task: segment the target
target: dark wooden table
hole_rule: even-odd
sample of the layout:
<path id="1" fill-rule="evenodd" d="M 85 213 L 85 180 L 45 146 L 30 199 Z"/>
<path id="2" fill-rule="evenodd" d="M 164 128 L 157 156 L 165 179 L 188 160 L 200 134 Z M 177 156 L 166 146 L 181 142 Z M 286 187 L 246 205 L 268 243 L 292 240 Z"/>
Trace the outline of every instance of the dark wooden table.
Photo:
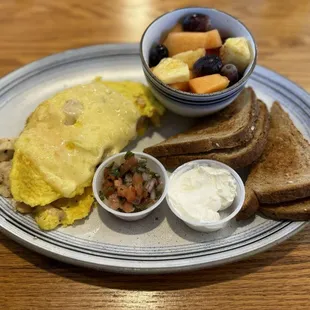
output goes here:
<path id="1" fill-rule="evenodd" d="M 250 259 L 216 268 L 182 274 L 143 276 L 120 275 L 83 269 L 58 262 L 27 250 L 0 234 L 0 309 L 177 309 L 291 309 L 310 309 L 310 228 L 308 227 L 288 241 Z M 0 5 L 0 77 L 5 74 L 27 63 L 50 54 L 76 47 L 113 42 L 137 42 L 147 25 L 157 16 L 169 10 L 184 6 L 199 5 L 214 7 L 226 11 L 242 20 L 254 34 L 259 48 L 259 64 L 266 66 L 284 75 L 309 91 L 310 87 L 310 0 L 292 1 L 260 0 L 254 1 L 236 0 L 200 1 L 172 0 L 159 1 L 151 0 L 90 0 L 86 1 L 70 0 L 1 0 Z"/>

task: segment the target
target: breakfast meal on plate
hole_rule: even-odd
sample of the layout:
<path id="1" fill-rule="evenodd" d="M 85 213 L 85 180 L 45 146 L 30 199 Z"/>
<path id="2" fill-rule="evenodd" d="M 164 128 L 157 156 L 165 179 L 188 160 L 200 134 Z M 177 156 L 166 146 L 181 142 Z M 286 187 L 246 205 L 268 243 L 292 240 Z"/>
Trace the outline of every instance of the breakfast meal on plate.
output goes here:
<path id="1" fill-rule="evenodd" d="M 158 200 L 162 194 L 163 190 L 163 183 L 158 174 L 153 172 L 147 165 L 147 160 L 144 158 L 137 158 L 134 153 L 129 151 L 125 155 L 122 163 L 120 165 L 113 163 L 104 169 L 104 175 L 100 197 L 104 203 L 114 210 L 127 213 L 139 212 L 148 208 Z"/>
<path id="2" fill-rule="evenodd" d="M 198 159 L 211 159 L 220 161 L 235 169 L 246 167 L 259 158 L 263 151 L 267 140 L 267 136 L 269 128 L 269 114 L 264 103 L 258 100 L 254 92 L 251 88 L 245 88 L 236 100 L 226 108 L 219 112 L 210 116 L 204 117 L 199 123 L 189 130 L 171 137 L 155 145 L 145 148 L 144 152 L 156 157 L 167 168 L 175 168 L 186 162 Z"/>
<path id="3" fill-rule="evenodd" d="M 36 61 L 2 78 L 0 86 L 0 231 L 31 249 L 55 259 L 85 267 L 125 273 L 164 273 L 213 266 L 247 257 L 278 243 L 304 228 L 310 220 L 310 143 L 309 94 L 292 82 L 272 71 L 257 64 L 257 51 L 255 39 L 247 27 L 235 17 L 213 8 L 187 7 L 168 12 L 157 18 L 145 29 L 139 44 L 102 44 L 71 50 Z"/>
<path id="4" fill-rule="evenodd" d="M 108 88 L 109 82 L 98 78 L 88 84 L 79 85 L 63 90 L 40 104 L 28 118 L 25 127 L 14 143 L 7 139 L 2 139 L 0 145 L 1 156 L 0 175 L 0 185 L 1 195 L 7 197 L 12 196 L 15 202 L 17 211 L 24 213 L 31 213 L 41 229 L 49 230 L 61 225 L 65 226 L 70 225 L 76 220 L 86 217 L 90 212 L 94 201 L 91 188 L 92 179 L 97 165 L 101 163 L 103 159 L 119 152 L 140 133 L 144 132 L 149 120 L 158 125 L 160 116 L 164 113 L 164 109 L 144 87 L 134 82 L 121 82 L 118 91 L 114 90 L 118 88 L 117 82 L 111 82 Z"/>
<path id="5" fill-rule="evenodd" d="M 177 173 L 171 178 L 168 196 L 170 202 L 177 211 L 186 219 L 201 222 L 215 222 L 220 220 L 220 212 L 225 210 L 231 206 L 237 194 L 237 185 L 235 179 L 228 170 L 221 168 L 197 164 L 184 172 Z"/>
<path id="6" fill-rule="evenodd" d="M 275 102 L 269 112 L 265 103 L 258 98 L 251 87 L 242 88 L 244 84 L 232 92 L 230 97 L 211 99 L 212 106 L 225 103 L 230 104 L 214 114 L 198 118 L 191 128 L 170 136 L 163 134 L 163 141 L 153 145 L 149 142 L 144 149 L 144 155 L 127 152 L 121 162 L 114 161 L 102 170 L 98 168 L 104 160 L 118 153 L 137 137 L 144 135 L 150 124 L 158 127 L 166 108 L 153 95 L 154 88 L 135 81 L 121 81 L 103 80 L 98 77 L 86 84 L 78 85 L 62 90 L 38 105 L 27 119 L 24 127 L 17 138 L 0 138 L 0 196 L 13 200 L 12 204 L 19 213 L 32 216 L 41 230 L 51 230 L 61 226 L 65 227 L 87 217 L 92 210 L 95 201 L 113 214 L 121 214 L 120 218 L 139 216 L 149 211 L 163 199 L 167 190 L 170 201 L 181 215 L 191 220 L 214 223 L 220 221 L 226 212 L 239 201 L 233 215 L 242 207 L 236 218 L 244 221 L 259 212 L 269 218 L 277 220 L 310 220 L 310 147 L 279 103 Z M 210 94 L 224 90 L 241 80 L 255 56 L 255 50 L 251 49 L 248 32 L 237 32 L 239 36 L 228 36 L 221 26 L 213 27 L 211 18 L 205 14 L 188 14 L 166 33 L 157 32 L 159 40 L 153 43 L 148 55 L 148 66 L 154 76 L 174 90 L 197 94 Z M 168 187 L 166 172 L 162 177 L 149 168 L 147 158 L 155 159 L 145 154 L 153 155 L 167 169 L 174 169 L 196 160 L 210 160 L 225 164 L 226 169 L 198 165 L 172 178 Z M 245 197 L 244 202 L 244 187 L 238 175 L 231 169 L 251 169 L 245 184 Z M 186 102 L 175 100 L 174 104 L 188 104 L 187 112 L 198 107 Z M 98 171 L 104 174 L 96 184 Z M 163 104 L 173 111 L 178 111 L 170 107 L 163 98 Z M 201 116 L 199 110 L 190 116 Z M 243 194 L 240 197 L 240 181 Z M 145 65 L 143 54 L 143 70 Z"/>
<path id="7" fill-rule="evenodd" d="M 252 167 L 246 183 L 246 192 L 247 198 L 240 213 L 238 214 L 237 219 L 247 219 L 259 211 L 269 218 L 280 220 L 310 220 L 310 145 L 295 126 L 289 116 L 283 109 L 279 103 L 275 102 L 272 106 L 271 111 L 271 125 L 265 150 L 260 158 Z"/>
<path id="8" fill-rule="evenodd" d="M 17 139 L 0 139 L 0 196 L 13 199 L 13 204 L 18 212 L 32 215 L 41 230 L 51 230 L 61 225 L 65 227 L 88 216 L 92 209 L 94 200 L 91 184 L 96 168 L 106 158 L 119 152 L 139 134 L 143 134 L 150 123 L 157 125 L 165 110 L 142 83 L 127 81 L 119 82 L 105 81 L 98 78 L 88 84 L 75 86 L 62 91 L 40 104 L 28 118 L 25 127 Z M 198 159 L 212 159 L 226 164 L 234 169 L 252 167 L 246 183 L 246 194 L 242 210 L 237 216 L 238 220 L 246 219 L 259 212 L 272 219 L 309 220 L 310 184 L 310 160 L 309 143 L 305 140 L 278 103 L 273 104 L 270 115 L 265 104 L 257 98 L 252 88 L 248 87 L 226 108 L 210 116 L 203 117 L 189 130 L 170 137 L 159 143 L 145 148 L 144 152 L 155 157 L 169 170 Z M 163 193 L 163 185 L 160 177 L 146 166 L 146 161 L 128 152 L 120 165 L 114 163 L 105 169 L 100 198 L 109 208 L 125 213 L 134 213 L 150 208 Z M 183 201 L 194 200 L 189 217 L 194 218 L 198 215 L 206 221 L 219 221 L 219 212 L 232 204 L 234 186 L 226 171 L 217 170 L 215 174 L 208 167 L 189 171 L 171 184 L 169 196 L 183 213 L 187 215 Z M 195 186 L 203 183 L 204 192 L 211 194 L 199 202 Z M 218 192 L 217 180 L 228 185 L 231 190 Z"/>
<path id="9" fill-rule="evenodd" d="M 155 42 L 149 53 L 149 66 L 153 74 L 164 83 L 175 89 L 196 94 L 208 94 L 226 89 L 239 81 L 242 77 L 246 69 L 251 62 L 252 56 L 250 45 L 245 37 L 233 37 L 227 38 L 224 42 L 218 29 L 212 29 L 211 20 L 207 15 L 199 14 L 192 14 L 185 17 L 182 22 L 173 27 L 162 42 Z"/>

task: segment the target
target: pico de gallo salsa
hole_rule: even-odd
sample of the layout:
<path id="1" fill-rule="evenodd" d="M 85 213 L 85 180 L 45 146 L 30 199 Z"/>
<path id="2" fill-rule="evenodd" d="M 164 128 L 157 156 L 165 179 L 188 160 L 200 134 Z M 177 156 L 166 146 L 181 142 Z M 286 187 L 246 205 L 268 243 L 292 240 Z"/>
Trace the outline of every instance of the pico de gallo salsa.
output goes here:
<path id="1" fill-rule="evenodd" d="M 159 175 L 148 168 L 146 158 L 137 158 L 133 152 L 127 152 L 124 157 L 124 161 L 122 164 L 118 165 L 114 162 L 104 169 L 104 176 L 102 186 L 100 193 L 100 197 L 104 203 L 114 210 L 127 213 L 138 212 L 146 209 L 155 203 L 159 199 L 163 192 L 164 187 L 161 179 Z"/>

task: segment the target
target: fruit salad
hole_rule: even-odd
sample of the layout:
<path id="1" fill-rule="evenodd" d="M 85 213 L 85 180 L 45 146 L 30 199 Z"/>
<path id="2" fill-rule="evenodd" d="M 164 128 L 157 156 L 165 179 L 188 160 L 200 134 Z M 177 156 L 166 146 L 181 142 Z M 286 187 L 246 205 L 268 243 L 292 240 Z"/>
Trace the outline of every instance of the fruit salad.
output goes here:
<path id="1" fill-rule="evenodd" d="M 124 158 L 124 162 L 120 165 L 113 163 L 108 167 L 105 168 L 102 186 L 100 193 L 100 199 L 111 208 L 118 211 L 127 213 L 138 212 L 144 210 L 154 204 L 161 196 L 163 192 L 163 184 L 159 175 L 150 170 L 147 166 L 147 160 L 143 158 L 138 158 L 131 152 L 127 152 Z"/>
<path id="2" fill-rule="evenodd" d="M 192 14 L 185 17 L 182 22 L 175 25 L 161 43 L 153 46 L 150 51 L 149 60 L 149 65 L 154 75 L 163 82 L 178 90 L 200 94 L 207 94 L 222 90 L 238 82 L 242 77 L 247 67 L 251 61 L 251 52 L 249 44 L 246 38 L 240 37 L 227 38 L 224 42 L 218 30 L 213 28 L 210 19 L 207 15 L 199 14 Z"/>

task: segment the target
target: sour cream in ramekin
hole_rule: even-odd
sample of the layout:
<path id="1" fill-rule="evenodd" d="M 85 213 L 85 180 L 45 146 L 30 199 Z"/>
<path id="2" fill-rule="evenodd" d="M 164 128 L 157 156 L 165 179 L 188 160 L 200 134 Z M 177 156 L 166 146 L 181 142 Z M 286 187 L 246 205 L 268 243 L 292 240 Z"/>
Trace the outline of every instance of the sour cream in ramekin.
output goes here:
<path id="1" fill-rule="evenodd" d="M 212 222 L 221 220 L 219 212 L 224 210 L 231 206 L 237 194 L 237 184 L 235 179 L 230 172 L 226 169 L 216 167 L 199 165 L 197 164 L 190 169 L 176 175 L 171 179 L 168 194 L 169 198 L 175 209 L 185 218 L 203 222 L 205 221 Z"/>
<path id="2" fill-rule="evenodd" d="M 218 161 L 206 159 L 200 159 L 191 161 L 180 166 L 171 174 L 169 184 L 166 200 L 171 211 L 175 215 L 188 226 L 193 229 L 202 232 L 212 232 L 223 228 L 230 222 L 231 222 L 241 209 L 245 198 L 245 187 L 243 181 L 237 172 L 226 164 Z M 204 169 L 204 167 L 209 168 L 213 169 Z"/>

